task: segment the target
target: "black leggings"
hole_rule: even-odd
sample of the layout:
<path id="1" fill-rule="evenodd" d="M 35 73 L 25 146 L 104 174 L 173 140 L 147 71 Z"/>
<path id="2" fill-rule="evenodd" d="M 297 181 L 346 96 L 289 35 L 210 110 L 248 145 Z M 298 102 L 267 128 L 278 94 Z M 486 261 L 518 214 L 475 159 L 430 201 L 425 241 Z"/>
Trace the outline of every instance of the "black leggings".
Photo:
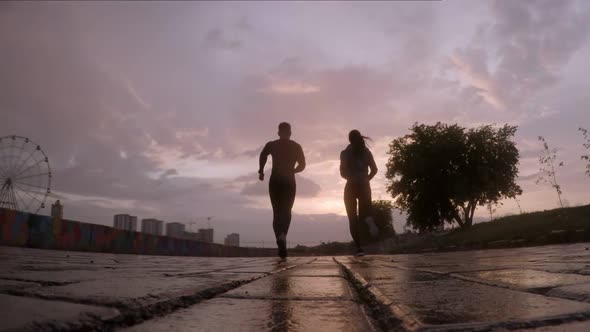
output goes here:
<path id="1" fill-rule="evenodd" d="M 360 249 L 361 245 L 360 241 L 361 227 L 361 222 L 370 215 L 371 205 L 372 200 L 371 195 L 371 190 L 369 181 L 357 182 L 347 182 L 344 191 L 344 201 L 349 222 L 350 232 L 357 248 Z M 358 214 L 357 211 L 357 199 L 358 201 Z"/>
<path id="2" fill-rule="evenodd" d="M 287 234 L 291 220 L 291 211 L 294 203 L 296 191 L 296 184 L 294 178 L 289 178 L 275 177 L 271 175 L 269 183 L 269 191 L 271 203 L 273 210 L 273 230 L 277 239 L 282 234 Z"/>

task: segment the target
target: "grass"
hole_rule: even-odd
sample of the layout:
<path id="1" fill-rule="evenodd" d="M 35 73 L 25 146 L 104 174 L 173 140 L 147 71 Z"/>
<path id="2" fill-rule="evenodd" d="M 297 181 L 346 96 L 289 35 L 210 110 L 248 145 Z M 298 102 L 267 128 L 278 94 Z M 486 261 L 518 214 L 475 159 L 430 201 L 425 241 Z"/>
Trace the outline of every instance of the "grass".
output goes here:
<path id="1" fill-rule="evenodd" d="M 526 246 L 590 241 L 590 205 L 575 207 L 563 208 L 503 217 L 493 221 L 476 224 L 469 229 L 463 230 L 457 229 L 442 235 L 422 235 L 410 240 L 405 241 L 401 238 L 396 246 L 391 249 L 389 253 L 401 253 L 431 251 L 462 250 L 505 247 Z"/>

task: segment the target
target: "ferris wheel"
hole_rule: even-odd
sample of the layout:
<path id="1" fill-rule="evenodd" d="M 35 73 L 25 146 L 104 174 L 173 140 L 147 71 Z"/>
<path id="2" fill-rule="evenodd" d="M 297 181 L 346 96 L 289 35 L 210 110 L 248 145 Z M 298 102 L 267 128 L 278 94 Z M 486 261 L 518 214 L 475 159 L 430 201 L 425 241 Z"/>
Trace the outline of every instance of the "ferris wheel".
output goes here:
<path id="1" fill-rule="evenodd" d="M 51 192 L 51 171 L 48 158 L 39 145 L 35 143 L 28 138 L 14 135 L 0 137 L 0 208 L 4 208 L 33 213 L 37 213 L 40 209 L 44 208 L 47 197 Z"/>

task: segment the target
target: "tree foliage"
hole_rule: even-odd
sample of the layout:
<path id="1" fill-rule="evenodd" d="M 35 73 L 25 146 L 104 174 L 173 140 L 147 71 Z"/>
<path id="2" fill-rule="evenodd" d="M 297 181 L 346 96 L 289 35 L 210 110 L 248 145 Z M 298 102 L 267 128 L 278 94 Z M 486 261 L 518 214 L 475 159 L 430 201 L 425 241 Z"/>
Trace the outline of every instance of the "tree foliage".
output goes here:
<path id="1" fill-rule="evenodd" d="M 386 200 L 373 200 L 371 210 L 373 219 L 379 231 L 377 237 L 372 237 L 369 232 L 369 226 L 365 223 L 361 223 L 361 243 L 370 243 L 392 237 L 396 235 L 393 225 L 393 218 L 392 214 L 394 206 L 392 201 Z"/>
<path id="2" fill-rule="evenodd" d="M 435 125 L 414 124 L 410 134 L 397 138 L 390 143 L 386 177 L 388 179 L 387 190 L 395 199 L 395 206 L 407 212 L 407 222 L 410 227 L 420 230 L 431 230 L 443 225 L 445 221 L 449 223 L 455 222 L 462 228 L 471 227 L 476 207 L 495 203 L 504 198 L 513 198 L 522 193 L 521 189 L 516 183 L 519 153 L 512 139 L 516 131 L 517 127 L 506 125 L 497 129 L 489 125 L 471 129 L 466 129 L 455 124 L 451 125 L 439 123 Z"/>
<path id="3" fill-rule="evenodd" d="M 392 214 L 394 206 L 392 201 L 386 200 L 374 200 L 372 203 L 372 211 L 373 217 L 378 228 L 380 233 L 381 237 L 391 237 L 396 234 L 393 225 L 393 218 Z"/>
<path id="4" fill-rule="evenodd" d="M 548 144 L 543 136 L 539 136 L 538 139 L 542 142 L 543 146 L 543 154 L 539 157 L 540 169 L 540 174 L 536 182 L 537 184 L 542 183 L 549 182 L 554 189 L 555 189 L 558 196 L 559 203 L 561 208 L 565 207 L 564 206 L 563 201 L 561 197 L 562 192 L 561 187 L 557 181 L 556 168 L 563 167 L 563 162 L 557 162 L 557 150 L 549 148 Z"/>

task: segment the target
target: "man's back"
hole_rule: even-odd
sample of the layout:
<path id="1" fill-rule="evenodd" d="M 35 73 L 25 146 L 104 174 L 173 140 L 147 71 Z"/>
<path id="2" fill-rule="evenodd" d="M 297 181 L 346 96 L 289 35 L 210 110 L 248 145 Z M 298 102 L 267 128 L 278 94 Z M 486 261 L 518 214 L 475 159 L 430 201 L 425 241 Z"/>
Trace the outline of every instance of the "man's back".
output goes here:
<path id="1" fill-rule="evenodd" d="M 301 146 L 297 143 L 289 139 L 279 139 L 267 143 L 262 152 L 272 155 L 272 175 L 284 177 L 293 177 L 295 172 L 295 164 L 297 163 L 301 164 L 304 160 L 303 152 Z"/>

